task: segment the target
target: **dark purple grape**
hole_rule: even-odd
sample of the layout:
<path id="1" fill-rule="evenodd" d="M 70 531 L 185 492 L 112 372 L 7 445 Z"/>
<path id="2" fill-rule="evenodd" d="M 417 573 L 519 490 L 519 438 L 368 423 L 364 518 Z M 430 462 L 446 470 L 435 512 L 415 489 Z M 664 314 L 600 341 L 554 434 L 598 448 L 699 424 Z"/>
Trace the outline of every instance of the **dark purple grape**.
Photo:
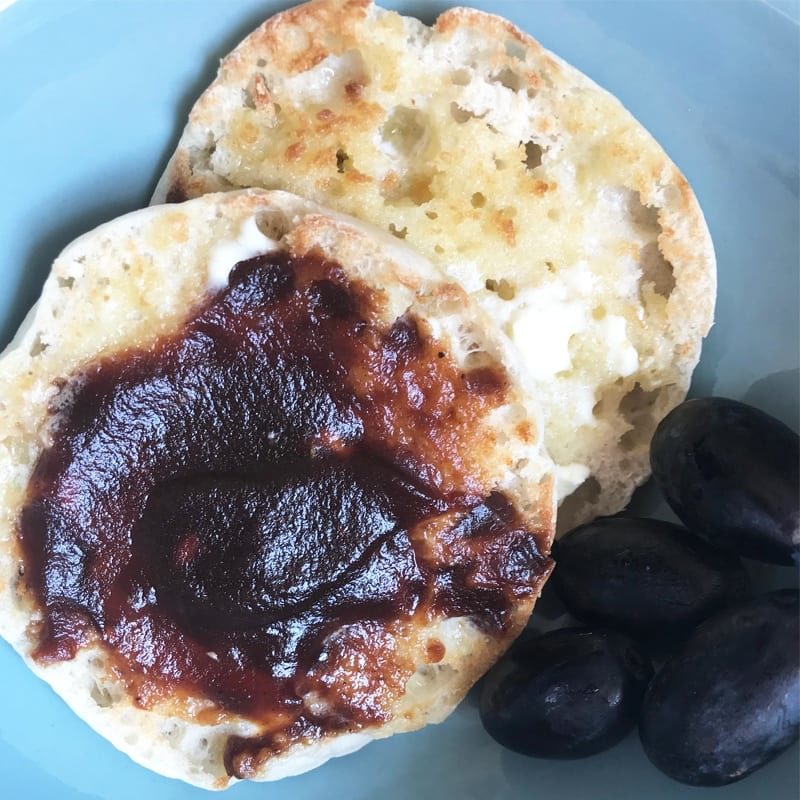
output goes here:
<path id="1" fill-rule="evenodd" d="M 482 722 L 488 733 L 502 745 L 523 755 L 561 759 L 581 758 L 606 750 L 618 742 L 635 724 L 644 692 L 652 673 L 652 667 L 630 639 L 619 633 L 572 628 L 555 631 L 532 639 L 524 639 L 488 673 L 482 685 L 480 708 Z"/>
<path id="2" fill-rule="evenodd" d="M 675 408 L 658 426 L 651 444 L 651 465 L 654 477 L 670 506 L 690 530 L 715 545 L 755 559 L 780 564 L 791 564 L 800 558 L 800 438 L 780 421 L 753 407 L 725 398 L 703 398 L 688 401 Z"/>
<path id="3" fill-rule="evenodd" d="M 737 556 L 713 548 L 681 527 L 663 521 L 625 517 L 610 517 L 595 520 L 570 532 L 554 545 L 553 552 L 557 565 L 552 579 L 559 597 L 570 612 L 580 620 L 605 625 L 640 635 L 657 636 L 686 630 L 719 608 L 743 597 L 749 592 L 749 579 Z"/>
<path id="4" fill-rule="evenodd" d="M 678 781 L 697 786 L 720 786 L 741 779 L 776 757 L 798 738 L 800 724 L 800 634 L 797 590 L 780 590 L 723 610 L 698 627 L 679 654 L 670 659 L 649 686 L 641 713 L 640 735 L 646 754 L 659 769 Z"/>

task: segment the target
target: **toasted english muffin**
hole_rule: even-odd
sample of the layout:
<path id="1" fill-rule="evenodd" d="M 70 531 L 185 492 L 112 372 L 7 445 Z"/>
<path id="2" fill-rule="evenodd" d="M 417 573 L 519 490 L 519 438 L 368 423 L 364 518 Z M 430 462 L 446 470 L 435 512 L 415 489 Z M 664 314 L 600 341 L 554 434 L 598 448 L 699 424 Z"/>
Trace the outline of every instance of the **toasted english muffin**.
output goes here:
<path id="1" fill-rule="evenodd" d="M 620 509 L 649 473 L 647 448 L 657 422 L 684 397 L 712 318 L 716 286 L 714 252 L 701 210 L 687 181 L 649 133 L 613 97 L 503 18 L 457 7 L 442 14 L 432 27 L 377 7 L 368 0 L 315 0 L 269 18 L 223 60 L 216 79 L 197 101 L 153 201 L 180 200 L 213 191 L 249 186 L 285 189 L 363 219 L 395 234 L 458 281 L 516 344 L 543 407 L 546 444 L 558 468 L 559 530 Z"/>
<path id="2" fill-rule="evenodd" d="M 91 727 L 147 768 L 206 788 L 221 789 L 242 778 L 268 780 L 302 772 L 371 741 L 442 720 L 523 628 L 552 565 L 547 555 L 555 528 L 554 468 L 543 446 L 535 399 L 513 350 L 461 288 L 394 237 L 287 193 L 249 189 L 131 213 L 90 232 L 67 247 L 55 262 L 38 304 L 0 361 L 3 386 L 0 450 L 0 633 Z"/>

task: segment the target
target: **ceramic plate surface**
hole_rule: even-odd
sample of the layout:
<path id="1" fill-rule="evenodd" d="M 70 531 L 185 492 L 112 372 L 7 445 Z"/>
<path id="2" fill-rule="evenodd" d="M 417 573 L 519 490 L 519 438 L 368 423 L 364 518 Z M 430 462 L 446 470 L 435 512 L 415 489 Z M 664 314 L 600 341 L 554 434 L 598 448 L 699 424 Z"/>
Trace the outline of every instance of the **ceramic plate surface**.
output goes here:
<path id="1" fill-rule="evenodd" d="M 691 181 L 703 206 L 716 247 L 719 269 L 717 318 L 694 380 L 693 393 L 741 398 L 798 427 L 798 1 L 543 2 L 476 0 L 475 5 L 506 16 L 618 96 L 655 136 Z M 71 239 L 102 222 L 146 204 L 195 98 L 212 79 L 218 59 L 281 4 L 262 0 L 21 0 L 0 14 L 0 186 L 0 346 L 5 345 L 37 296 L 51 261 Z M 748 779 L 720 790 L 692 789 L 670 781 L 648 763 L 634 734 L 612 751 L 577 763 L 533 760 L 505 752 L 483 733 L 472 695 L 444 724 L 377 743 L 308 774 L 273 784 L 238 785 L 232 797 L 304 800 L 311 798 L 449 799 L 552 798 L 563 800 L 710 798 L 714 800 L 792 800 L 800 795 L 797 746 Z M 157 776 L 132 763 L 77 719 L 44 683 L 32 676 L 9 646 L 0 643 L 0 796 L 13 800 L 112 798 L 116 800 L 179 800 L 207 796 L 200 790 Z M 385 2 L 430 23 L 446 2 Z M 670 517 L 652 490 L 643 489 L 634 502 L 638 511 Z M 533 625 L 551 627 L 560 611 L 551 596 L 541 603 Z M 756 570 L 765 582 L 787 583 L 793 576 L 763 567 Z"/>

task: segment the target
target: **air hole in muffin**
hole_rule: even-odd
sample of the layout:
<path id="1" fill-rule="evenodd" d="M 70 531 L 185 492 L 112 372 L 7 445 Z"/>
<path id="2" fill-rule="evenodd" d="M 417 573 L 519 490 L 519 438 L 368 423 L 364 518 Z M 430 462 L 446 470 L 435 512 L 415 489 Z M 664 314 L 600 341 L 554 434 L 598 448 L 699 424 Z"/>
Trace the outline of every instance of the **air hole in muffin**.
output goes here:
<path id="1" fill-rule="evenodd" d="M 253 110 L 262 110 L 267 108 L 272 105 L 272 96 L 265 77 L 263 73 L 257 72 L 252 75 L 247 85 L 242 91 L 242 103 L 244 107 Z"/>
<path id="2" fill-rule="evenodd" d="M 402 181 L 385 182 L 381 186 L 381 193 L 387 204 L 401 206 L 408 206 L 409 201 L 415 205 L 424 205 L 433 199 L 432 183 L 436 173 L 417 173 L 411 172 L 406 175 Z"/>
<path id="3" fill-rule="evenodd" d="M 647 205 L 642 202 L 640 193 L 628 189 L 620 186 L 616 191 L 621 192 L 626 202 L 627 211 L 633 223 L 651 235 L 656 235 L 660 232 L 660 228 L 658 220 L 659 209 L 654 206 Z"/>
<path id="4" fill-rule="evenodd" d="M 476 118 L 477 115 L 466 109 L 465 109 L 455 102 L 450 103 L 450 112 L 452 117 L 457 123 L 462 124 L 473 118 Z"/>
<path id="5" fill-rule="evenodd" d="M 654 292 L 665 298 L 669 298 L 676 285 L 673 267 L 671 263 L 664 258 L 656 242 L 651 242 L 640 249 L 639 260 L 642 271 L 640 284 L 652 284 Z"/>
<path id="6" fill-rule="evenodd" d="M 651 437 L 651 431 L 646 427 L 634 427 L 629 430 L 620 437 L 619 442 L 620 448 L 626 453 L 644 446 L 648 445 Z"/>
<path id="7" fill-rule="evenodd" d="M 505 87 L 515 92 L 521 90 L 524 81 L 520 75 L 508 67 L 506 67 L 498 73 L 491 76 L 490 80 L 494 83 L 499 83 Z"/>
<path id="8" fill-rule="evenodd" d="M 620 401 L 624 394 L 624 389 L 617 385 L 611 385 L 602 390 L 592 410 L 593 416 L 599 419 L 613 417 L 617 417 Z"/>
<path id="9" fill-rule="evenodd" d="M 526 54 L 524 46 L 516 40 L 510 39 L 505 41 L 505 51 L 508 56 L 525 62 Z"/>
<path id="10" fill-rule="evenodd" d="M 531 170 L 541 165 L 543 150 L 538 144 L 531 140 L 525 143 L 525 162 L 526 169 Z"/>
<path id="11" fill-rule="evenodd" d="M 209 745 L 209 741 L 206 737 L 202 737 L 199 741 L 199 745 L 201 749 L 207 749 Z"/>
<path id="12" fill-rule="evenodd" d="M 57 279 L 58 287 L 66 289 L 72 289 L 75 281 L 74 277 L 70 277 L 64 278 L 60 277 Z"/>
<path id="13" fill-rule="evenodd" d="M 405 157 L 411 157 L 423 148 L 427 133 L 427 122 L 425 114 L 418 109 L 398 105 L 387 118 L 381 130 L 382 139 L 399 154 Z"/>
<path id="14" fill-rule="evenodd" d="M 422 205 L 430 201 L 433 197 L 431 186 L 433 175 L 420 175 L 412 178 L 408 185 L 407 196 L 415 205 Z"/>
<path id="15" fill-rule="evenodd" d="M 619 411 L 625 421 L 630 425 L 630 429 L 620 437 L 620 448 L 626 451 L 646 446 L 650 440 L 657 421 L 654 407 L 661 392 L 665 387 L 660 387 L 650 391 L 645 390 L 638 382 L 622 398 L 619 403 Z"/>
<path id="16" fill-rule="evenodd" d="M 352 102 L 356 102 L 361 99 L 366 85 L 360 80 L 350 80 L 344 84 L 344 92 L 346 97 Z"/>
<path id="17" fill-rule="evenodd" d="M 471 198 L 471 205 L 475 208 L 483 208 L 486 203 L 486 197 L 480 192 L 475 192 Z"/>
<path id="18" fill-rule="evenodd" d="M 627 422 L 632 423 L 643 414 L 649 414 L 660 391 L 658 388 L 650 391 L 645 390 L 637 381 L 633 387 L 624 396 L 621 400 L 619 406 L 619 410 Z"/>
<path id="19" fill-rule="evenodd" d="M 505 170 L 507 167 L 507 163 L 505 160 L 495 157 L 494 160 L 495 168 L 499 171 Z"/>
<path id="20" fill-rule="evenodd" d="M 177 722 L 173 720 L 169 720 L 164 723 L 162 728 L 162 732 L 167 738 L 174 736 L 178 732 L 179 726 Z"/>
<path id="21" fill-rule="evenodd" d="M 438 217 L 438 213 L 434 211 L 428 211 L 424 213 L 426 213 L 426 217 L 431 220 L 436 220 Z"/>
<path id="22" fill-rule="evenodd" d="M 258 58 L 256 62 L 256 66 L 260 68 L 261 68 L 265 67 L 267 63 L 265 59 L 262 58 Z"/>
<path id="23" fill-rule="evenodd" d="M 342 149 L 338 149 L 336 152 L 336 156 L 337 172 L 341 174 L 345 173 L 346 166 L 349 161 L 349 156 L 346 151 Z"/>
<path id="24" fill-rule="evenodd" d="M 430 663 L 438 663 L 443 659 L 446 653 L 445 645 L 439 640 L 431 637 L 426 644 L 426 651 L 427 661 Z"/>
<path id="25" fill-rule="evenodd" d="M 467 351 L 478 349 L 478 345 L 474 340 L 474 334 L 473 336 L 474 326 L 472 322 L 463 322 L 458 325 L 457 332 L 459 342 L 463 349 Z"/>
<path id="26" fill-rule="evenodd" d="M 263 212 L 257 215 L 256 220 L 256 226 L 260 232 L 269 238 L 277 241 L 282 239 L 291 229 L 291 223 L 284 214 L 276 210 L 271 212 Z"/>
<path id="27" fill-rule="evenodd" d="M 509 407 L 506 414 L 508 420 L 510 424 L 516 424 L 522 422 L 528 418 L 529 414 L 527 409 L 523 404 L 516 403 Z"/>
<path id="28" fill-rule="evenodd" d="M 494 279 L 487 279 L 485 285 L 487 290 L 494 292 L 503 300 L 512 300 L 516 294 L 516 289 L 514 285 L 505 279 L 496 280 Z"/>
<path id="29" fill-rule="evenodd" d="M 455 70 L 451 75 L 451 81 L 454 85 L 467 86 L 471 80 L 471 75 L 469 71 L 465 69 Z"/>
<path id="30" fill-rule="evenodd" d="M 398 229 L 394 223 L 389 223 L 389 230 L 392 235 L 400 239 L 405 239 L 407 235 L 407 227 L 405 227 Z"/>
<path id="31" fill-rule="evenodd" d="M 41 334 L 37 333 L 35 337 L 30 350 L 29 353 L 31 357 L 36 357 L 40 355 L 48 348 L 48 344 L 44 342 L 41 337 Z"/>
<path id="32" fill-rule="evenodd" d="M 595 477 L 589 476 L 583 483 L 579 485 L 573 493 L 567 496 L 559 506 L 557 518 L 557 536 L 565 533 L 595 515 L 591 513 L 587 514 L 587 507 L 591 508 L 596 504 L 600 496 L 602 487 Z"/>
<path id="33" fill-rule="evenodd" d="M 463 365 L 466 370 L 471 370 L 489 366 L 493 364 L 493 360 L 489 354 L 482 350 L 473 350 L 465 357 Z"/>
<path id="34" fill-rule="evenodd" d="M 90 692 L 90 696 L 97 706 L 101 708 L 107 708 L 113 705 L 113 699 L 109 691 L 105 688 L 94 682 Z"/>
<path id="35" fill-rule="evenodd" d="M 198 165 L 208 169 L 212 169 L 211 160 L 217 149 L 217 142 L 212 133 L 208 133 L 206 145 L 202 150 L 202 154 L 199 156 L 197 161 Z M 183 199 L 187 199 L 185 196 Z M 176 202 L 180 202 L 178 199 Z"/>

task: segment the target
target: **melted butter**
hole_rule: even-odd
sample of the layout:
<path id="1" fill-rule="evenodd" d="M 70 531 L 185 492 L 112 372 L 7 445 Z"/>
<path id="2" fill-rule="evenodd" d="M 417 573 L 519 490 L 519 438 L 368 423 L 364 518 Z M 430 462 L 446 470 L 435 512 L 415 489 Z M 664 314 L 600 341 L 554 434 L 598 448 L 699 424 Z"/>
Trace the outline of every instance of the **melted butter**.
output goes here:
<path id="1" fill-rule="evenodd" d="M 604 341 L 607 358 L 607 367 L 610 374 L 625 377 L 634 373 L 639 367 L 639 359 L 638 352 L 627 337 L 627 328 L 625 319 L 617 315 L 609 315 L 596 323 L 598 334 Z"/>
<path id="2" fill-rule="evenodd" d="M 210 291 L 217 291 L 227 286 L 230 273 L 237 263 L 259 255 L 276 251 L 281 248 L 280 243 L 262 233 L 257 224 L 255 217 L 249 217 L 243 222 L 238 235 L 235 239 L 222 240 L 215 245 L 210 254 L 208 268 L 208 280 L 207 284 Z"/>

